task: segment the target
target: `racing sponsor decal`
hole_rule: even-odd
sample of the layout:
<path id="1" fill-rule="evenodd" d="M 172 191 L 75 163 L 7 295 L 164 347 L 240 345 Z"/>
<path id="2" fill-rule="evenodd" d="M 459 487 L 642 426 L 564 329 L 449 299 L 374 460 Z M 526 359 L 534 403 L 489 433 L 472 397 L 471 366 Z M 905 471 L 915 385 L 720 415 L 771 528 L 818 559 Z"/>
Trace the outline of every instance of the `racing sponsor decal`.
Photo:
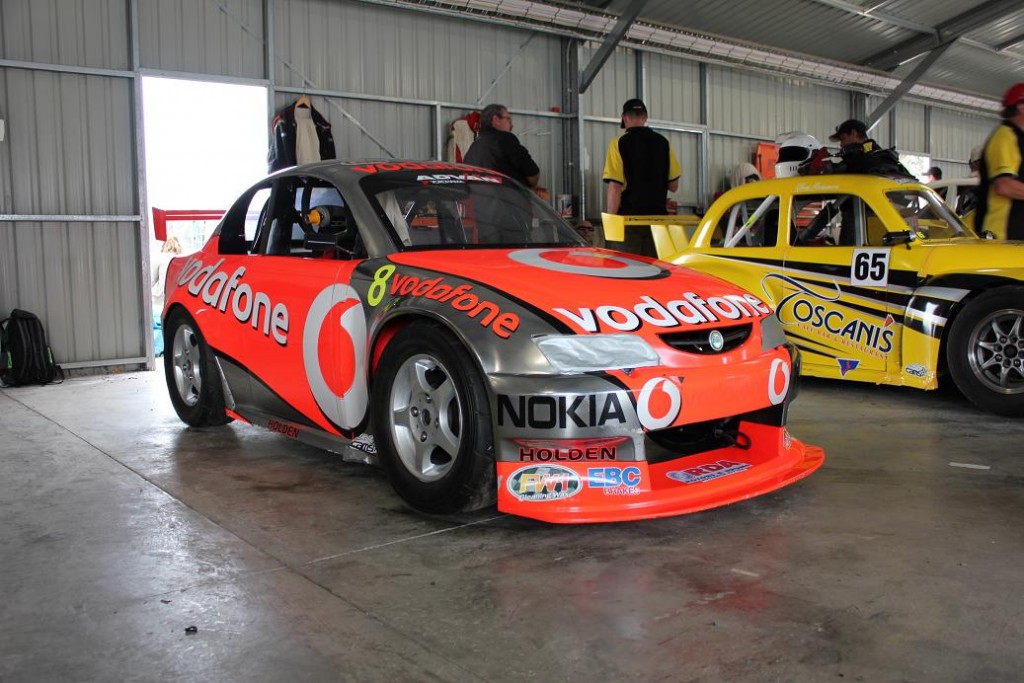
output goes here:
<path id="1" fill-rule="evenodd" d="M 551 271 L 617 279 L 646 279 L 661 276 L 667 273 L 665 269 L 618 254 L 602 253 L 583 250 L 568 250 L 562 249 L 523 249 L 509 253 L 509 258 L 521 264 L 545 269 Z"/>
<path id="2" fill-rule="evenodd" d="M 513 439 L 518 446 L 518 459 L 522 462 L 574 462 L 615 461 L 617 457 L 617 446 L 626 441 L 627 437 L 618 437 L 611 439 L 566 440 L 541 440 Z"/>
<path id="3" fill-rule="evenodd" d="M 788 362 L 780 358 L 776 358 L 772 360 L 769 372 L 768 395 L 770 401 L 772 405 L 778 405 L 784 402 L 790 388 L 791 372 L 790 366 Z"/>
<path id="4" fill-rule="evenodd" d="M 303 332 L 303 361 L 307 381 L 318 406 L 334 424 L 347 429 L 355 428 L 364 418 L 368 404 L 368 392 L 365 365 L 367 331 L 362 303 L 357 292 L 346 284 L 334 284 L 323 289 L 314 299 L 307 315 Z"/>
<path id="5" fill-rule="evenodd" d="M 526 502 L 537 502 L 566 499 L 576 495 L 582 490 L 583 484 L 579 475 L 571 469 L 557 465 L 545 465 L 541 466 L 530 466 L 518 469 L 509 476 L 507 483 L 507 489 L 516 499 Z"/>
<path id="6" fill-rule="evenodd" d="M 460 166 L 445 162 L 424 162 L 404 161 L 402 162 L 391 162 L 369 163 L 351 166 L 351 169 L 358 172 L 369 174 L 374 174 L 378 172 L 386 172 L 406 170 L 441 170 L 466 171 L 465 167 Z"/>
<path id="7" fill-rule="evenodd" d="M 619 391 L 604 394 L 554 395 L 522 395 L 516 396 L 498 395 L 498 425 L 545 430 L 572 427 L 586 428 L 610 425 L 620 425 L 626 423 L 627 419 L 623 405 L 629 402 Z"/>
<path id="8" fill-rule="evenodd" d="M 379 305 L 388 291 L 393 296 L 406 296 L 419 297 L 443 303 L 473 319 L 477 319 L 482 327 L 489 327 L 498 338 L 507 339 L 519 328 L 520 317 L 514 313 L 502 311 L 498 305 L 473 293 L 473 286 L 465 283 L 454 285 L 449 283 L 441 276 L 428 279 L 421 279 L 416 276 L 398 273 L 395 265 L 389 264 L 380 267 L 375 272 L 367 294 L 367 303 L 372 306 Z"/>
<path id="9" fill-rule="evenodd" d="M 223 314 L 230 312 L 239 323 L 251 324 L 252 328 L 261 331 L 264 336 L 270 337 L 281 346 L 286 346 L 289 327 L 289 313 L 286 305 L 281 302 L 274 304 L 267 293 L 254 290 L 242 280 L 247 268 L 239 266 L 229 275 L 220 269 L 225 259 L 220 259 L 216 263 L 204 266 L 200 259 L 191 256 L 177 278 L 177 286 L 187 288 L 187 292 Z"/>
<path id="10" fill-rule="evenodd" d="M 851 285 L 859 285 L 877 287 L 884 287 L 888 286 L 889 259 L 891 251 L 887 249 L 855 249 L 851 266 L 850 279 Z"/>
<path id="11" fill-rule="evenodd" d="M 771 309 L 752 294 L 716 296 L 704 299 L 694 292 L 685 292 L 681 298 L 662 303 L 649 295 L 642 296 L 641 301 L 630 308 L 610 305 L 572 310 L 555 307 L 556 312 L 588 332 L 596 333 L 610 329 L 631 332 L 639 329 L 646 324 L 664 328 L 677 327 L 684 324 L 697 325 L 726 320 L 736 320 L 744 318 L 759 318 L 771 313 Z"/>
<path id="12" fill-rule="evenodd" d="M 680 413 L 682 405 L 682 399 L 680 389 L 676 381 L 669 378 L 657 377 L 647 381 L 642 388 L 637 400 L 637 414 L 642 426 L 649 431 L 662 429 L 674 423 Z"/>
<path id="13" fill-rule="evenodd" d="M 920 364 L 914 364 L 908 365 L 905 369 L 906 373 L 913 376 L 922 378 L 926 377 L 927 373 L 927 368 Z"/>
<path id="14" fill-rule="evenodd" d="M 860 363 L 859 359 L 851 359 L 839 358 L 836 359 L 840 369 L 841 377 L 845 377 L 849 372 L 857 369 Z"/>
<path id="15" fill-rule="evenodd" d="M 445 174 L 417 175 L 416 180 L 423 184 L 460 184 L 472 181 L 479 182 L 484 182 L 496 184 L 502 184 L 502 179 L 496 176 L 483 176 L 471 173 L 463 173 L 461 174 Z"/>
<path id="16" fill-rule="evenodd" d="M 604 494 L 609 496 L 622 495 L 639 495 L 642 481 L 642 470 L 636 466 L 628 466 L 621 468 L 615 467 L 587 468 L 587 487 L 592 488 L 602 489 Z"/>
<path id="17" fill-rule="evenodd" d="M 702 483 L 743 471 L 751 467 L 750 463 L 732 461 L 723 459 L 716 462 L 676 471 L 668 471 L 666 477 L 687 484 Z"/>
<path id="18" fill-rule="evenodd" d="M 878 358 L 885 358 L 893 348 L 895 318 L 888 313 L 882 324 L 854 316 L 849 308 L 834 307 L 827 304 L 842 306 L 840 285 L 834 281 L 835 293 L 831 296 L 823 295 L 791 277 L 770 273 L 762 278 L 762 286 L 767 290 L 766 281 L 771 278 L 781 279 L 796 290 L 785 295 L 777 306 L 777 315 L 784 326 L 792 326 L 827 337 L 838 344 Z"/>
<path id="19" fill-rule="evenodd" d="M 272 431 L 294 438 L 298 437 L 299 430 L 296 426 L 274 419 L 270 419 L 267 423 L 267 428 Z"/>

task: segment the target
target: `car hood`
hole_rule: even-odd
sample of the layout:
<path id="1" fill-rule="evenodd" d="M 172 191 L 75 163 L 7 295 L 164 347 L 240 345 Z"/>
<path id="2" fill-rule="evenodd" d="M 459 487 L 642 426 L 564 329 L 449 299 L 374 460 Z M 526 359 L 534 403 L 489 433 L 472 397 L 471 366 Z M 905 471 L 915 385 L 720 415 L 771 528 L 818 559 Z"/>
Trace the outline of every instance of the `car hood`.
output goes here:
<path id="1" fill-rule="evenodd" d="M 927 255 L 922 263 L 921 274 L 934 276 L 952 273 L 969 273 L 983 275 L 1004 275 L 1018 279 L 1024 279 L 1024 242 L 1012 242 L 996 240 L 974 239 L 952 239 L 937 241 L 927 241 L 913 245 L 913 249 L 927 249 Z"/>
<path id="2" fill-rule="evenodd" d="M 408 252 L 393 255 L 390 260 L 399 265 L 429 270 L 458 277 L 487 286 L 555 316 L 579 332 L 635 331 L 646 326 L 669 328 L 724 325 L 761 317 L 772 311 L 762 299 L 726 281 L 688 268 L 610 250 L 582 248 L 527 248 L 523 249 Z"/>

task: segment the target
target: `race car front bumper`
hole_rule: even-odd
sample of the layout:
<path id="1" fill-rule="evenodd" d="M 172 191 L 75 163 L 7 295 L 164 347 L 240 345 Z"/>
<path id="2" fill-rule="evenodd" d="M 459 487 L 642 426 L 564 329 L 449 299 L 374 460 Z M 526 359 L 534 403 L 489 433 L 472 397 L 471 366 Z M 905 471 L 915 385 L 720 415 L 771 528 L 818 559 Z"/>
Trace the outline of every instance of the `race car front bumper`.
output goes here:
<path id="1" fill-rule="evenodd" d="M 744 421 L 740 423 L 741 438 L 734 445 L 655 463 L 644 461 L 561 462 L 551 463 L 497 462 L 498 509 L 503 512 L 554 523 L 585 523 L 622 521 L 664 517 L 700 511 L 752 498 L 786 486 L 811 474 L 824 463 L 824 452 L 820 447 L 807 445 L 793 438 L 781 427 Z"/>

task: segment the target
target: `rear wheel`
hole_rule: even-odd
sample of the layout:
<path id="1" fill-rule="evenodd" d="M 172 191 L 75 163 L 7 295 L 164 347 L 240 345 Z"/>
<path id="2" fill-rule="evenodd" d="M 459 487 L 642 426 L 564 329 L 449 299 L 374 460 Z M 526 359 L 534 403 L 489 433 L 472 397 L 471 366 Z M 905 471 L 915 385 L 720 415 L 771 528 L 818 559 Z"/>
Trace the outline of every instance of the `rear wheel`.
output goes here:
<path id="1" fill-rule="evenodd" d="M 434 324 L 417 321 L 395 335 L 384 351 L 374 381 L 376 400 L 373 409 L 376 443 L 381 464 L 399 495 L 412 506 L 421 510 L 440 513 L 475 510 L 493 504 L 496 498 L 494 454 L 489 406 L 485 387 L 479 371 L 464 348 L 449 332 Z"/>
<path id="2" fill-rule="evenodd" d="M 192 318 L 180 309 L 175 309 L 168 317 L 164 324 L 165 346 L 164 361 L 166 381 L 173 406 L 180 419 L 192 427 L 224 425 L 232 420 L 225 412 L 225 404 L 220 375 L 212 352 Z"/>
<path id="3" fill-rule="evenodd" d="M 962 393 L 977 406 L 987 411 L 1008 416 L 1024 416 L 1024 287 L 1004 287 L 983 293 L 967 304 L 966 309 L 956 317 L 951 326 L 947 349 L 947 360 L 953 380 Z"/>

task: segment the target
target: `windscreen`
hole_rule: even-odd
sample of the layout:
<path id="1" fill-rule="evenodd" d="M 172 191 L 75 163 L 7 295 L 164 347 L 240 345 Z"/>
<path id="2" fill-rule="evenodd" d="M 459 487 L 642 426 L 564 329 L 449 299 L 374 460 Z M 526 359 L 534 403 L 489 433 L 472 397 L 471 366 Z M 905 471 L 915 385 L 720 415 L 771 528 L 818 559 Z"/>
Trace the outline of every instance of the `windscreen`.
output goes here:
<path id="1" fill-rule="evenodd" d="M 379 173 L 361 180 L 360 185 L 384 222 L 392 229 L 403 246 L 408 249 L 448 249 L 541 246 L 576 246 L 584 244 L 578 233 L 529 190 L 503 176 L 480 170 L 472 171 L 453 167 L 449 169 Z"/>
<path id="2" fill-rule="evenodd" d="M 897 210 L 909 228 L 921 239 L 946 239 L 956 237 L 976 237 L 949 208 L 934 191 L 896 191 L 885 194 L 893 206 Z"/>

